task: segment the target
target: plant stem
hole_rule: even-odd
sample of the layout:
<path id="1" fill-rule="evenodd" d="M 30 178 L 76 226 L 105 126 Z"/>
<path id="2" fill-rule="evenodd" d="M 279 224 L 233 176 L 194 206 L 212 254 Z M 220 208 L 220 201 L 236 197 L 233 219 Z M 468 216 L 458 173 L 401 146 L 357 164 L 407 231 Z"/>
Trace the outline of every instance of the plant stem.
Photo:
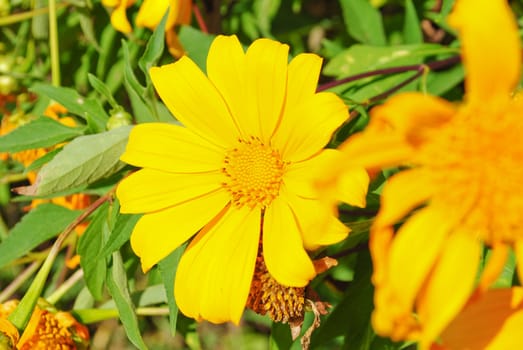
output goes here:
<path id="1" fill-rule="evenodd" d="M 196 20 L 202 32 L 207 34 L 209 31 L 207 26 L 205 22 L 201 13 L 200 9 L 196 3 L 194 3 L 192 7 Z"/>
<path id="2" fill-rule="evenodd" d="M 55 86 L 60 86 L 60 71 L 58 35 L 57 20 L 57 11 L 56 0 L 49 0 L 49 30 L 50 50 L 51 64 L 52 84 Z"/>
<path id="3" fill-rule="evenodd" d="M 49 303 L 54 304 L 59 301 L 62 296 L 80 280 L 81 280 L 84 274 L 82 269 L 79 269 L 72 275 L 53 292 L 52 294 L 45 298 Z"/>
<path id="4" fill-rule="evenodd" d="M 47 7 L 43 7 L 45 8 L 40 8 L 25 12 L 20 13 L 12 14 L 8 16 L 0 18 L 0 27 L 23 21 L 41 15 L 47 14 L 51 10 Z M 56 6 L 60 9 L 67 6 L 67 4 L 60 4 Z"/>
<path id="5" fill-rule="evenodd" d="M 60 250 L 62 245 L 70 233 L 74 231 L 75 227 L 88 217 L 93 212 L 100 206 L 111 198 L 117 186 L 91 204 L 82 214 L 69 225 L 66 228 L 58 237 L 51 248 L 41 268 L 24 296 L 17 307 L 8 318 L 11 323 L 21 331 L 25 328 L 35 306 L 37 301 L 40 296 L 52 266 Z"/>
<path id="6" fill-rule="evenodd" d="M 411 71 L 422 72 L 426 69 L 431 70 L 438 70 L 443 69 L 458 63 L 461 59 L 459 55 L 457 56 L 453 56 L 449 58 L 424 64 L 410 65 L 379 69 L 371 71 L 361 73 L 327 83 L 319 86 L 317 90 L 318 92 L 365 78 L 374 76 L 378 75 L 382 75 L 400 73 Z"/>
<path id="7" fill-rule="evenodd" d="M 2 303 L 12 296 L 21 285 L 37 270 L 41 263 L 40 261 L 35 261 L 30 265 L 20 274 L 6 287 L 3 290 L 0 294 L 0 303 Z"/>

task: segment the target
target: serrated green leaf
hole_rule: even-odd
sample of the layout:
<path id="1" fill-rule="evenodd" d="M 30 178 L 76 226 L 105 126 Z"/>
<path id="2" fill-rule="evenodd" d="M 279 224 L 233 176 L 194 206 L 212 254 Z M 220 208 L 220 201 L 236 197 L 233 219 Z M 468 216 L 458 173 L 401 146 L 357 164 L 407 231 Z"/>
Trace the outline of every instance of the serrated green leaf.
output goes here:
<path id="1" fill-rule="evenodd" d="M 109 213 L 109 203 L 105 203 L 97 209 L 92 218 L 85 232 L 80 238 L 77 251 L 80 256 L 80 264 L 84 272 L 84 278 L 87 287 L 94 298 L 98 300 L 102 299 L 103 290 L 103 286 L 105 282 L 106 270 L 106 260 L 98 258 L 98 253 L 104 243 L 104 230 L 107 230 L 107 220 Z"/>
<path id="2" fill-rule="evenodd" d="M 362 43 L 373 45 L 385 45 L 386 41 L 382 20 L 382 16 L 378 10 L 374 8 L 368 0 L 341 0 L 340 3 L 343 12 L 343 16 L 348 33 L 355 39 Z"/>
<path id="3" fill-rule="evenodd" d="M 46 117 L 41 117 L 37 119 L 21 126 L 15 129 L 9 133 L 0 137 L 0 152 L 15 152 L 44 147 L 50 147 L 78 136 L 84 133 L 85 128 L 72 128 L 50 118 Z"/>
<path id="4" fill-rule="evenodd" d="M 179 39 L 183 46 L 186 53 L 199 67 L 203 72 L 206 72 L 206 62 L 209 49 L 211 44 L 215 37 L 215 36 L 204 33 L 190 26 L 182 26 L 179 33 Z"/>
<path id="5" fill-rule="evenodd" d="M 140 68 L 147 77 L 149 74 L 149 70 L 152 66 L 156 64 L 161 57 L 165 46 L 165 27 L 167 20 L 169 10 L 163 16 L 161 21 L 155 29 L 152 35 L 149 39 L 144 53 L 140 59 L 138 63 Z"/>
<path id="6" fill-rule="evenodd" d="M 405 18 L 403 30 L 403 36 L 405 44 L 418 44 L 423 42 L 423 34 L 421 28 L 420 22 L 414 5 L 412 0 L 405 0 Z"/>
<path id="7" fill-rule="evenodd" d="M 94 132 L 100 132 L 105 130 L 105 126 L 108 116 L 98 100 L 91 98 L 86 98 L 80 95 L 73 89 L 62 87 L 58 87 L 41 83 L 35 83 L 30 90 L 42 95 L 44 95 L 64 106 L 69 112 L 85 119 L 92 128 Z"/>
<path id="8" fill-rule="evenodd" d="M 131 235 L 133 229 L 139 219 L 142 215 L 128 214 L 120 214 L 117 218 L 113 229 L 106 243 L 98 254 L 98 258 L 105 258 L 117 250 L 124 244 L 128 241 Z"/>
<path id="9" fill-rule="evenodd" d="M 56 236 L 66 228 L 73 220 L 79 216 L 80 212 L 70 210 L 61 206 L 46 203 L 38 206 L 25 215 L 13 228 L 6 239 L 0 243 L 0 267 L 1 267 L 26 254 L 43 242 L 51 238 Z"/>
<path id="10" fill-rule="evenodd" d="M 64 191 L 68 189 L 90 184 L 100 179 L 108 177 L 122 168 L 125 164 L 119 160 L 120 156 L 124 152 L 131 126 L 123 126 L 113 130 L 97 134 L 78 137 L 64 146 L 63 150 L 41 169 L 34 185 L 17 189 L 20 194 L 41 196 Z"/>
<path id="11" fill-rule="evenodd" d="M 115 302 L 119 313 L 119 317 L 123 325 L 129 340 L 137 347 L 142 350 L 146 350 L 147 347 L 143 340 L 139 326 L 138 321 L 128 288 L 128 283 L 126 274 L 121 255 L 119 252 L 114 252 L 112 256 L 112 266 L 109 267 L 107 277 L 107 286 L 112 297 Z"/>
<path id="12" fill-rule="evenodd" d="M 158 267 L 161 274 L 163 283 L 166 293 L 169 310 L 170 329 L 172 334 L 174 335 L 176 331 L 177 318 L 179 310 L 174 297 L 174 282 L 176 274 L 177 267 L 180 259 L 182 255 L 185 250 L 186 245 L 184 244 L 175 250 L 165 258 L 158 263 Z"/>

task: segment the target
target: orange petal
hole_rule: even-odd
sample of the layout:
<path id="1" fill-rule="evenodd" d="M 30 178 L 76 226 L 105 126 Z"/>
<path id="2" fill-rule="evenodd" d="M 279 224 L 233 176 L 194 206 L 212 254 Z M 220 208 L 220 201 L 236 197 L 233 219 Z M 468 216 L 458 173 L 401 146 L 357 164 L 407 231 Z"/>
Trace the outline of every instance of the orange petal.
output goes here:
<path id="1" fill-rule="evenodd" d="M 521 52 L 519 35 L 516 21 L 507 1 L 503 0 L 458 0 L 448 20 L 450 24 L 458 30 L 462 46 L 462 52 L 466 75 L 465 81 L 467 97 L 473 104 L 482 104 L 494 98 L 508 99 L 520 78 Z"/>
<path id="2" fill-rule="evenodd" d="M 523 328 L 523 306 L 521 302 L 523 297 L 523 288 L 519 287 L 491 290 L 483 294 L 478 298 L 471 300 L 461 313 L 453 320 L 441 335 L 442 345 L 447 349 L 481 349 L 496 350 L 523 349 L 523 338 L 520 333 Z"/>
<path id="3" fill-rule="evenodd" d="M 375 225 L 380 226 L 387 226 L 392 225 L 404 217 L 417 207 L 424 203 L 433 194 L 433 187 L 430 182 L 429 174 L 422 167 L 401 172 L 391 177 L 386 184 L 381 195 L 381 204 L 380 211 L 376 219 Z"/>
<path id="4" fill-rule="evenodd" d="M 503 243 L 496 243 L 492 248 L 491 253 L 481 274 L 481 277 L 478 288 L 482 291 L 487 290 L 498 278 L 502 272 L 508 257 L 509 253 L 509 246 Z"/>
<path id="5" fill-rule="evenodd" d="M 260 210 L 243 207 L 239 209 L 232 207 L 223 216 L 206 226 L 189 245 L 182 257 L 177 270 L 175 281 L 175 299 L 181 311 L 187 316 L 200 320 L 207 320 L 214 323 L 220 323 L 230 321 L 238 325 L 246 303 L 254 270 L 260 236 Z"/>
<path id="6" fill-rule="evenodd" d="M 481 243 L 467 232 L 457 232 L 452 234 L 441 251 L 440 257 L 423 291 L 417 300 L 419 320 L 423 327 L 420 342 L 420 350 L 427 349 L 463 307 L 473 290 L 480 261 Z"/>

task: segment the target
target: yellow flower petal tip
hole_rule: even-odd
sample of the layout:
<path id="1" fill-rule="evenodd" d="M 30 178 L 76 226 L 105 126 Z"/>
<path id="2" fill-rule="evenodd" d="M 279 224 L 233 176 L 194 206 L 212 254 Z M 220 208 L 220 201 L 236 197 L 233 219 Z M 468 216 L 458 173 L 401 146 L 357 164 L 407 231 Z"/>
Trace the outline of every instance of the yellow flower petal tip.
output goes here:
<path id="1" fill-rule="evenodd" d="M 302 316 L 303 308 L 289 306 L 283 314 L 277 315 L 278 306 L 269 300 L 257 299 L 261 290 L 284 291 L 300 304 L 303 298 L 303 289 L 317 273 L 306 249 L 338 242 L 345 237 L 348 229 L 336 219 L 331 208 L 324 205 L 313 185 L 314 178 L 310 174 L 328 171 L 321 163 L 328 152 L 322 151 L 335 130 L 349 117 L 342 100 L 330 93 L 315 93 L 322 60 L 313 54 L 300 55 L 288 63 L 288 46 L 269 39 L 256 40 L 245 52 L 236 36 L 218 36 L 212 43 L 207 60 L 207 76 L 186 55 L 173 64 L 150 68 L 151 79 L 160 97 L 175 117 L 184 126 L 155 123 L 138 125 L 132 131 L 122 160 L 143 169 L 123 180 L 116 191 L 123 211 L 131 213 L 144 213 L 132 232 L 131 246 L 142 262 L 144 272 L 194 235 L 179 264 L 175 284 L 175 296 L 181 311 L 187 316 L 216 323 L 227 322 L 239 323 L 245 306 L 257 309 L 260 304 L 267 305 L 273 318 L 283 322 Z M 360 198 L 364 192 L 360 179 L 353 184 L 355 196 Z"/>

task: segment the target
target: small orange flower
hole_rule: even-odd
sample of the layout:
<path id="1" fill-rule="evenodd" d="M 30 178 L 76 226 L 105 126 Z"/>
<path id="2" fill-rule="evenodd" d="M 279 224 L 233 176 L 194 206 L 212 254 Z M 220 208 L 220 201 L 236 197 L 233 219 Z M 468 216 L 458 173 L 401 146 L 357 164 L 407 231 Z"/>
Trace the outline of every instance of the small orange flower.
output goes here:
<path id="1" fill-rule="evenodd" d="M 20 339 L 16 328 L 6 319 L 19 303 L 16 299 L 0 304 L 0 340 L 2 334 L 6 335 L 9 339 L 11 346 L 15 345 L 17 350 L 42 350 L 57 349 L 68 350 L 87 349 L 89 344 L 89 332 L 87 328 L 76 320 L 70 313 L 66 312 L 57 311 L 44 302 L 40 302 L 35 308 L 27 325 Z"/>

